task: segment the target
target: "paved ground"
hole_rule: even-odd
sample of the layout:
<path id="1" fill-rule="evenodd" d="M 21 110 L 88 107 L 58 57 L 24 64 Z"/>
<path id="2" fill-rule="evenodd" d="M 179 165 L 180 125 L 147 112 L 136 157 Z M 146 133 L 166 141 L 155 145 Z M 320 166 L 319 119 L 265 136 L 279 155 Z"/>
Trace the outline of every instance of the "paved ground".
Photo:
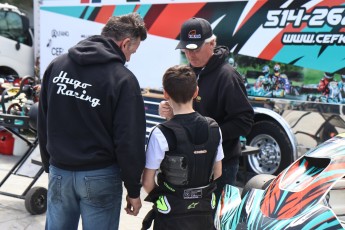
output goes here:
<path id="1" fill-rule="evenodd" d="M 19 198 L 15 198 L 5 195 L 0 195 L 0 229 L 9 230 L 39 230 L 44 229 L 45 219 L 45 214 L 39 215 L 32 215 L 28 213 L 25 207 L 25 201 Z M 139 230 L 141 227 L 141 223 L 146 214 L 151 208 L 151 204 L 147 202 L 143 201 L 143 206 L 138 216 L 135 217 L 127 215 L 123 208 L 122 209 L 120 220 L 120 230 Z M 11 175 L 0 188 L 0 191 L 12 194 L 20 195 L 28 187 L 28 183 L 32 182 L 33 176 L 28 178 L 23 176 Z M 0 175 L 1 181 L 9 173 L 15 163 L 20 157 L 0 155 Z M 45 172 L 36 182 L 35 186 L 47 187 L 48 178 Z M 142 195 L 142 200 L 145 198 L 146 194 L 143 190 Z M 123 200 L 123 204 L 125 204 L 125 198 L 126 192 L 124 192 Z M 79 229 L 81 229 L 81 223 Z"/>
<path id="2" fill-rule="evenodd" d="M 0 229 L 13 230 L 39 230 L 44 229 L 45 219 L 45 214 L 39 215 L 32 215 L 27 212 L 24 204 L 24 200 L 13 198 L 6 196 L 0 196 Z M 139 230 L 141 227 L 141 223 L 145 215 L 150 208 L 150 203 L 144 202 L 141 210 L 138 216 L 135 217 L 127 215 L 124 210 L 121 213 L 119 230 Z M 82 229 L 81 224 L 80 224 L 78 229 Z"/>
<path id="3" fill-rule="evenodd" d="M 0 195 L 0 230 L 43 230 L 45 223 L 45 214 L 39 215 L 31 215 L 26 209 L 24 200 L 19 198 L 15 198 L 5 195 Z M 8 156 L 0 154 L 0 181 L 1 179 L 0 192 L 21 195 L 32 181 L 33 176 L 26 177 L 22 175 L 20 176 L 11 174 L 9 178 L 4 181 L 4 177 L 8 175 L 14 164 L 19 160 L 19 156 Z M 119 230 L 140 230 L 142 221 L 146 214 L 152 207 L 151 203 L 143 201 L 143 206 L 138 216 L 135 217 L 127 215 L 123 208 L 121 213 Z M 339 216 L 340 212 L 344 222 L 345 218 L 345 206 L 344 199 L 345 201 L 344 189 L 339 191 L 343 193 L 334 192 L 331 196 L 330 202 L 333 209 Z M 45 173 L 36 181 L 35 186 L 47 187 L 48 177 L 46 173 Z M 35 165 L 31 164 L 28 165 L 24 164 L 25 170 L 20 170 L 15 174 L 19 173 L 29 175 L 35 170 Z M 123 200 L 123 204 L 125 204 L 125 199 L 126 191 L 124 191 Z M 142 200 L 145 198 L 146 194 L 143 190 L 142 195 Z M 27 162 L 31 162 L 30 158 Z M 82 229 L 80 224 L 79 229 Z"/>

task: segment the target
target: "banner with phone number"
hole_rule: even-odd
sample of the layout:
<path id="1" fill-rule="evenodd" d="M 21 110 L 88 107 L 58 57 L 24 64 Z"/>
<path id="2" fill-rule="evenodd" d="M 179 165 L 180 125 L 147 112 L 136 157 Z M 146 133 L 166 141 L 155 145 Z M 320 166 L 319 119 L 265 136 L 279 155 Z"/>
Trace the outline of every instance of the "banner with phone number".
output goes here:
<path id="1" fill-rule="evenodd" d="M 206 19 L 211 23 L 219 45 L 226 45 L 235 54 L 239 54 L 323 71 L 343 73 L 345 69 L 345 0 L 301 0 L 297 1 L 289 0 L 277 0 L 273 1 L 265 0 L 235 1 L 187 1 L 183 0 L 167 1 L 150 1 L 146 0 L 140 1 L 118 1 L 114 0 L 90 1 L 79 0 L 71 1 L 43 0 L 41 6 L 41 10 L 65 15 L 85 20 L 104 24 L 110 16 L 134 12 L 138 12 L 144 19 L 150 34 L 166 38 L 178 40 L 181 24 L 186 20 L 192 17 L 201 17 Z M 63 3 L 68 1 L 68 5 Z"/>

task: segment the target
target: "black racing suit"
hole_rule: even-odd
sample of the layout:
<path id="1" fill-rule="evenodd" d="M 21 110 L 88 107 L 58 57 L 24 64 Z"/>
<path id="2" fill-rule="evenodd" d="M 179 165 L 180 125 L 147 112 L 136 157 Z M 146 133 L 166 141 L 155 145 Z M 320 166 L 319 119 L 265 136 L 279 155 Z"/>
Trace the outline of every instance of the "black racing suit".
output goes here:
<path id="1" fill-rule="evenodd" d="M 155 220 L 154 229 L 158 230 L 162 229 L 166 230 L 173 229 L 214 229 L 213 218 L 213 211 L 216 207 L 214 191 L 216 186 L 212 180 L 213 168 L 220 140 L 219 125 L 212 119 L 203 117 L 196 112 L 191 114 L 178 115 L 169 121 L 163 123 L 158 126 L 166 138 L 169 146 L 169 151 L 166 152 L 160 167 L 161 172 L 158 176 L 158 185 L 149 195 L 149 200 L 154 202 L 154 208 Z"/>

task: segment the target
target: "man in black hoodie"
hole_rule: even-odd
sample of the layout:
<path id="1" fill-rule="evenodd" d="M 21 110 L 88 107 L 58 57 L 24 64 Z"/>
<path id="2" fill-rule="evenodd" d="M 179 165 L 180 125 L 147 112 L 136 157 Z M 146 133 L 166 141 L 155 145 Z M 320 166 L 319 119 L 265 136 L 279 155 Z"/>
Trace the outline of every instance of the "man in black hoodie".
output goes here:
<path id="1" fill-rule="evenodd" d="M 141 42 L 147 38 L 147 32 L 144 22 L 138 14 L 133 13 L 127 15 L 111 17 L 103 29 L 101 35 L 89 37 L 68 50 L 67 54 L 62 55 L 51 62 L 44 73 L 39 105 L 38 124 L 38 134 L 42 161 L 45 171 L 49 172 L 48 201 L 46 224 L 46 229 L 77 229 L 80 215 L 82 219 L 83 229 L 118 229 L 122 195 L 122 180 L 128 192 L 126 210 L 128 214 L 137 215 L 141 206 L 140 193 L 141 185 L 140 181 L 145 162 L 145 133 L 146 127 L 144 106 L 138 81 L 132 72 L 124 66 L 125 62 L 130 60 L 131 55 L 135 53 Z"/>
<path id="2" fill-rule="evenodd" d="M 229 51 L 227 47 L 223 46 L 216 47 L 216 37 L 213 33 L 210 23 L 206 20 L 201 18 L 191 18 L 182 24 L 180 36 L 180 41 L 176 48 L 181 50 L 185 53 L 186 57 L 196 74 L 198 82 L 199 93 L 194 102 L 194 109 L 202 115 L 213 118 L 219 125 L 222 133 L 223 143 L 224 157 L 222 161 L 222 175 L 217 182 L 216 196 L 218 201 L 225 184 L 235 185 L 236 177 L 239 165 L 239 156 L 241 155 L 240 136 L 246 136 L 250 131 L 253 123 L 254 111 L 248 100 L 243 80 L 241 76 L 226 60 L 229 55 Z M 168 118 L 172 117 L 172 111 L 167 101 L 160 102 L 159 112 L 161 116 Z"/>

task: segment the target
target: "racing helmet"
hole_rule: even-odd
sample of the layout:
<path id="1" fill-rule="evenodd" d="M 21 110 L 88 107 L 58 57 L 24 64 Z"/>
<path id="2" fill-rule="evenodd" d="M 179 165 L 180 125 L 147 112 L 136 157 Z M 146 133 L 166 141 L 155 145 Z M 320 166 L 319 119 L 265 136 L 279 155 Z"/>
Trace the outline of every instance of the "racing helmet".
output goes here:
<path id="1" fill-rule="evenodd" d="M 345 74 L 341 74 L 341 78 L 344 82 L 345 80 Z"/>
<path id="2" fill-rule="evenodd" d="M 325 72 L 324 75 L 325 78 L 329 80 L 332 80 L 334 76 L 334 74 L 333 73 Z"/>
<path id="3" fill-rule="evenodd" d="M 270 69 L 268 65 L 265 65 L 262 69 L 262 73 L 266 74 L 269 73 Z"/>
<path id="4" fill-rule="evenodd" d="M 234 66 L 235 62 L 233 58 L 229 58 L 229 60 L 228 61 L 231 66 Z"/>
<path id="5" fill-rule="evenodd" d="M 273 70 L 274 68 L 274 72 L 279 72 L 280 70 L 280 65 L 279 64 L 275 64 Z"/>

